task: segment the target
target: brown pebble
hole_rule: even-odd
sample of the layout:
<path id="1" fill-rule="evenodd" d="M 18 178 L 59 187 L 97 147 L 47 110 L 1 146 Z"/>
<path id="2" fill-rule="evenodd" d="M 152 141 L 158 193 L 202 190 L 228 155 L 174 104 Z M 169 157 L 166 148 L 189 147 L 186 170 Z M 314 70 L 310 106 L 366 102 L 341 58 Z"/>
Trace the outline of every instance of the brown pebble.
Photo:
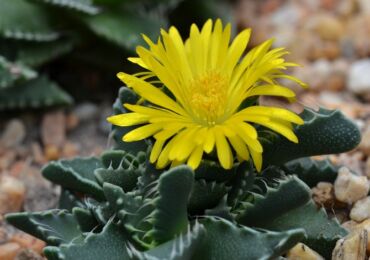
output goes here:
<path id="1" fill-rule="evenodd" d="M 51 146 L 49 145 L 55 146 L 58 148 L 62 146 L 64 144 L 66 137 L 66 121 L 65 116 L 63 111 L 54 111 L 56 112 L 51 112 L 45 115 L 44 116 L 42 121 L 41 132 L 41 137 L 42 141 L 45 146 Z"/>
<path id="2" fill-rule="evenodd" d="M 44 149 L 44 153 L 46 160 L 50 161 L 51 160 L 56 160 L 60 158 L 60 151 L 58 147 L 54 145 L 46 145 Z"/>
<path id="3" fill-rule="evenodd" d="M 62 156 L 66 158 L 71 158 L 77 156 L 79 151 L 79 147 L 75 144 L 67 141 L 63 147 L 62 150 Z"/>
<path id="4" fill-rule="evenodd" d="M 24 184 L 20 181 L 13 177 L 7 176 L 3 176 L 0 180 L 0 214 L 5 214 L 7 213 L 20 211 L 21 208 L 24 201 L 25 195 L 25 189 Z"/>
<path id="5" fill-rule="evenodd" d="M 37 253 L 32 250 L 28 249 L 22 249 L 17 255 L 14 260 L 41 260 L 46 259 L 41 256 L 41 255 Z"/>
<path id="6" fill-rule="evenodd" d="M 0 246 L 0 259 L 3 260 L 13 260 L 21 249 L 21 247 L 19 244 L 12 242 L 11 242 L 1 245 Z"/>
<path id="7" fill-rule="evenodd" d="M 78 126 L 79 122 L 79 120 L 78 116 L 73 113 L 71 113 L 66 116 L 66 130 L 69 131 L 73 130 L 74 129 Z"/>
<path id="8" fill-rule="evenodd" d="M 45 242 L 38 239 L 32 236 L 25 233 L 15 233 L 10 239 L 11 243 L 12 242 L 18 243 L 21 247 L 31 249 L 37 253 L 42 253 L 42 251 L 46 244 L 45 243 Z"/>

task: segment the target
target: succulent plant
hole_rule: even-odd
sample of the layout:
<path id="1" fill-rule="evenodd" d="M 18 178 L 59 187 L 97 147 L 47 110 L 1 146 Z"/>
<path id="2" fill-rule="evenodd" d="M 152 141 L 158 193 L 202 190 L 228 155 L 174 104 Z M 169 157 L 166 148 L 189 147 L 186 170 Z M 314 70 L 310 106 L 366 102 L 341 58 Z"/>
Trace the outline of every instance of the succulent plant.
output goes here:
<path id="1" fill-rule="evenodd" d="M 99 157 L 81 158 L 51 162 L 41 171 L 45 178 L 63 188 L 58 208 L 39 212 L 12 213 L 6 216 L 7 221 L 22 230 L 47 242 L 44 253 L 48 259 L 265 259 L 278 258 L 298 242 L 303 242 L 324 256 L 329 258 L 336 241 L 348 233 L 339 224 L 337 220 L 329 218 L 323 209 L 319 209 L 312 201 L 309 187 L 320 181 L 330 181 L 335 178 L 336 168 L 328 160 L 322 161 L 311 160 L 308 156 L 344 152 L 355 147 L 360 142 L 360 133 L 356 126 L 338 111 L 305 109 L 301 116 L 304 120 L 304 124 L 293 129 L 301 142 L 297 144 L 285 144 L 281 138 L 266 130 L 260 139 L 267 154 L 262 171 L 258 174 L 251 162 L 234 163 L 233 169 L 224 169 L 215 161 L 204 159 L 196 170 L 183 165 L 158 171 L 147 159 L 153 142 L 150 138 L 144 142 L 127 144 L 121 141 L 117 143 L 116 149 L 107 151 Z M 114 107 L 115 113 L 123 113 L 121 104 L 135 102 L 135 93 L 123 86 Z M 122 136 L 121 129 L 114 127 L 113 135 Z M 318 136 L 325 137 L 318 143 Z"/>
<path id="2" fill-rule="evenodd" d="M 171 17 L 177 18 L 178 23 L 185 23 L 198 15 L 196 13 L 179 18 L 177 8 L 195 9 L 193 1 L 185 0 L 148 0 L 132 1 L 110 0 L 14 0 L 0 2 L 0 110 L 22 108 L 34 108 L 61 105 L 70 105 L 73 101 L 71 96 L 66 90 L 75 95 L 81 94 L 81 86 L 84 82 L 84 77 L 89 77 L 93 73 L 98 79 L 96 84 L 106 86 L 106 75 L 111 75 L 124 58 L 130 55 L 141 41 L 140 33 L 145 33 L 153 38 L 157 37 L 153 33 L 167 26 Z M 217 16 L 218 10 L 211 9 L 206 1 L 196 1 L 199 12 L 207 17 Z M 72 63 L 78 70 L 72 69 L 73 74 L 68 70 Z M 202 22 L 205 18 L 201 17 L 197 19 Z M 23 18 L 32 16 L 32 20 Z M 222 3 L 224 1 L 214 0 Z M 35 73 L 26 74 L 31 71 Z"/>

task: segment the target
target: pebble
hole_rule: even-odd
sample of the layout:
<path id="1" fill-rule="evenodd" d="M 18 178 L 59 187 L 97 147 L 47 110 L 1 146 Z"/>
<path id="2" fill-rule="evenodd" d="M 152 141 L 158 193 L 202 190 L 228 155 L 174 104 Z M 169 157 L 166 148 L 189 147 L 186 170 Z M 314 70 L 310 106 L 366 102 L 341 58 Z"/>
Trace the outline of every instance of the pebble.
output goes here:
<path id="1" fill-rule="evenodd" d="M 338 240 L 332 254 L 332 260 L 343 260 L 356 259 L 360 260 L 362 259 L 366 259 L 366 252 L 368 240 L 368 231 L 364 229 L 359 232 L 350 233 L 350 234 L 343 238 Z"/>
<path id="2" fill-rule="evenodd" d="M 359 60 L 354 62 L 350 67 L 348 79 L 347 83 L 348 85 L 348 89 L 354 93 L 357 94 L 362 94 L 369 93 L 370 91 L 370 59 L 362 59 L 364 60 Z"/>
<path id="3" fill-rule="evenodd" d="M 46 160 L 43 153 L 42 149 L 39 143 L 37 142 L 33 142 L 31 145 L 31 151 L 34 162 L 35 162 L 41 165 L 45 163 L 46 161 Z"/>
<path id="4" fill-rule="evenodd" d="M 327 208 L 332 208 L 335 202 L 334 191 L 334 189 L 333 184 L 326 182 L 320 182 L 315 186 L 317 187 L 312 188 L 312 197 L 316 204 L 320 205 L 321 206 L 322 205 Z"/>
<path id="5" fill-rule="evenodd" d="M 41 137 L 42 141 L 45 146 L 54 146 L 58 148 L 63 147 L 61 146 L 65 143 L 66 137 L 66 122 L 64 112 L 60 110 L 59 110 L 57 111 L 56 111 L 45 114 L 42 120 L 41 129 Z"/>
<path id="6" fill-rule="evenodd" d="M 370 125 L 366 127 L 362 134 L 362 138 L 358 148 L 365 154 L 368 156 L 370 156 Z"/>
<path id="7" fill-rule="evenodd" d="M 50 161 L 51 160 L 56 160 L 60 158 L 61 154 L 61 152 L 59 148 L 55 145 L 46 145 L 44 149 L 44 155 L 46 159 L 46 160 Z"/>
<path id="8" fill-rule="evenodd" d="M 21 208 L 24 201 L 25 195 L 25 189 L 24 184 L 20 181 L 13 177 L 7 176 L 3 176 L 0 181 L 0 214 L 4 214 L 7 213 L 20 211 Z"/>
<path id="9" fill-rule="evenodd" d="M 24 139 L 26 135 L 26 129 L 24 125 L 21 120 L 16 119 L 14 119 L 8 122 L 2 135 L 0 140 L 0 144 L 4 146 L 6 148 L 11 148 L 16 146 L 20 144 Z"/>
<path id="10" fill-rule="evenodd" d="M 350 218 L 355 221 L 360 222 L 366 219 L 370 218 L 370 197 L 367 197 L 357 201 L 352 208 L 350 214 Z"/>
<path id="11" fill-rule="evenodd" d="M 9 242 L 11 243 L 8 243 L 0 245 L 0 259 L 3 260 L 14 260 L 17 254 L 21 251 L 21 246 L 18 244 L 13 242 Z"/>
<path id="12" fill-rule="evenodd" d="M 33 251 L 34 250 L 26 249 L 22 249 L 16 256 L 14 260 L 42 260 L 46 259 L 44 258 L 39 254 Z"/>
<path id="13" fill-rule="evenodd" d="M 76 114 L 72 113 L 69 113 L 66 117 L 66 127 L 67 131 L 70 131 L 74 129 L 78 126 L 80 120 L 79 119 Z"/>
<path id="14" fill-rule="evenodd" d="M 342 23 L 341 22 L 336 16 L 329 14 L 322 13 L 322 14 L 313 15 L 306 23 L 307 29 L 312 29 L 314 33 L 316 33 L 324 40 L 335 41 L 339 40 L 342 35 L 343 35 L 344 28 Z"/>
<path id="15" fill-rule="evenodd" d="M 357 176 L 351 173 L 347 167 L 341 167 L 338 172 L 338 176 L 334 184 L 334 190 L 335 196 L 339 201 L 351 204 L 367 196 L 370 186 L 368 181 L 365 176 Z"/>
<path id="16" fill-rule="evenodd" d="M 100 115 L 98 106 L 92 103 L 82 103 L 75 108 L 73 112 L 78 118 L 81 122 L 85 121 L 89 121 L 95 119 Z"/>
<path id="17" fill-rule="evenodd" d="M 57 207 L 58 200 L 60 193 L 60 186 L 53 186 L 50 182 L 43 178 L 40 172 L 40 169 L 34 166 L 28 166 L 22 173 L 22 175 L 18 178 L 23 181 L 26 188 L 26 193 L 23 207 L 25 211 L 40 211 L 49 209 Z"/>
<path id="18" fill-rule="evenodd" d="M 324 258 L 315 251 L 310 248 L 306 245 L 302 243 L 297 243 L 293 248 L 289 250 L 286 256 L 287 259 L 290 260 L 324 260 Z"/>
<path id="19" fill-rule="evenodd" d="M 370 1 L 366 0 L 357 0 L 357 1 L 359 5 L 359 9 L 362 13 L 366 14 L 370 14 Z"/>
<path id="20" fill-rule="evenodd" d="M 43 249 L 46 245 L 46 243 L 28 234 L 18 232 L 12 236 L 9 241 L 12 242 L 14 242 L 20 245 L 21 247 L 30 249 L 35 252 L 39 254 L 41 254 L 43 250 Z"/>
<path id="21" fill-rule="evenodd" d="M 63 147 L 62 150 L 62 157 L 65 158 L 72 158 L 78 155 L 79 151 L 79 149 L 78 145 L 69 141 L 67 141 Z"/>

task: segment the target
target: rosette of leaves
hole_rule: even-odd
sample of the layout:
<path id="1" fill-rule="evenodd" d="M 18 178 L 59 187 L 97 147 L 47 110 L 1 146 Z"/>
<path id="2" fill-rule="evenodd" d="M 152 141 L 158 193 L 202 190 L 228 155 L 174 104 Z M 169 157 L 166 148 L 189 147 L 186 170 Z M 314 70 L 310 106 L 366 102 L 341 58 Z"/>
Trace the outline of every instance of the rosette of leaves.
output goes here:
<path id="1" fill-rule="evenodd" d="M 141 32 L 154 39 L 158 36 L 152 32 L 158 32 L 160 28 L 166 28 L 169 23 L 186 25 L 194 21 L 204 22 L 209 17 L 218 17 L 228 9 L 227 1 L 213 0 L 211 5 L 205 0 L 200 1 L 182 0 L 141 0 L 135 1 L 103 0 L 13 0 L 0 2 L 0 110 L 20 108 L 34 108 L 59 105 L 70 105 L 72 101 L 71 95 L 58 85 L 61 85 L 75 96 L 84 96 L 92 91 L 83 91 L 82 86 L 86 85 L 86 78 L 91 78 L 91 74 L 95 76 L 94 85 L 95 89 L 105 88 L 111 76 L 128 56 L 132 55 L 137 45 L 142 44 Z M 178 16 L 184 8 L 198 11 L 189 13 L 184 17 Z M 30 71 L 35 71 L 32 75 L 25 76 Z"/>
<path id="2" fill-rule="evenodd" d="M 306 109 L 301 115 L 306 123 L 294 129 L 301 142 L 296 144 L 285 143 L 282 138 L 260 128 L 266 154 L 263 172 L 258 174 L 250 162 L 236 163 L 230 171 L 223 169 L 210 157 L 203 160 L 199 168 L 194 171 L 184 165 L 157 171 L 147 158 L 151 148 L 151 140 L 131 146 L 117 143 L 117 149 L 104 152 L 100 157 L 80 158 L 51 162 L 41 171 L 45 178 L 63 188 L 58 208 L 40 212 L 11 213 L 6 216 L 7 221 L 22 230 L 47 242 L 44 253 L 48 259 L 239 259 L 271 259 L 280 257 L 298 242 L 303 242 L 329 259 L 336 241 L 347 234 L 336 219 L 329 218 L 324 209 L 319 209 L 312 201 L 309 187 L 320 181 L 332 181 L 336 174 L 336 168 L 328 161 L 313 161 L 307 156 L 344 152 L 355 147 L 360 142 L 360 133 L 356 126 L 339 112 L 321 109 L 317 111 Z M 135 95 L 126 88 L 122 88 L 114 108 L 117 113 L 122 113 L 120 103 L 136 102 Z M 113 136 L 121 129 L 114 129 Z"/>

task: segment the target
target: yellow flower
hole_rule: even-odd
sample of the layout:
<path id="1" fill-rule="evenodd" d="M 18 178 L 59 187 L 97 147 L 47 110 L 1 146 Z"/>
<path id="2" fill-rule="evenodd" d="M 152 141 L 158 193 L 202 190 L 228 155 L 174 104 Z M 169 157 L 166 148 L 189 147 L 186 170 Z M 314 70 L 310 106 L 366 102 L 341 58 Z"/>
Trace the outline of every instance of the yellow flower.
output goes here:
<path id="1" fill-rule="evenodd" d="M 117 74 L 118 78 L 150 104 L 146 106 L 138 104 L 124 104 L 126 108 L 132 112 L 109 117 L 108 121 L 117 126 L 139 126 L 122 137 L 125 142 L 136 141 L 151 137 L 155 140 L 149 160 L 159 168 L 186 163 L 194 169 L 198 167 L 204 154 L 216 150 L 218 159 L 222 167 L 226 169 L 232 168 L 235 156 L 240 160 L 247 160 L 251 157 L 257 170 L 261 171 L 263 147 L 259 141 L 254 123 L 271 129 L 293 142 L 299 142 L 292 130 L 292 124 L 302 124 L 303 120 L 294 113 L 282 108 L 255 106 L 243 107 L 242 104 L 248 97 L 265 95 L 278 96 L 294 99 L 295 92 L 279 84 L 277 79 L 285 79 L 292 80 L 305 87 L 301 81 L 282 72 L 286 68 L 297 64 L 287 62 L 282 58 L 287 52 L 282 48 L 270 49 L 273 41 L 269 40 L 254 48 L 243 57 L 250 37 L 251 29 L 243 30 L 230 44 L 231 24 L 224 27 L 219 19 L 213 24 L 213 20 L 208 20 L 200 31 L 194 23 L 191 27 L 189 38 L 184 43 L 176 28 L 172 26 L 168 32 L 161 30 L 161 38 L 155 43 L 143 35 L 144 39 L 149 46 L 148 50 L 140 45 L 137 49 L 138 57 L 128 59 L 147 71 L 131 75 L 121 72 Z M 157 84 L 162 84 L 164 88 L 159 88 Z"/>

